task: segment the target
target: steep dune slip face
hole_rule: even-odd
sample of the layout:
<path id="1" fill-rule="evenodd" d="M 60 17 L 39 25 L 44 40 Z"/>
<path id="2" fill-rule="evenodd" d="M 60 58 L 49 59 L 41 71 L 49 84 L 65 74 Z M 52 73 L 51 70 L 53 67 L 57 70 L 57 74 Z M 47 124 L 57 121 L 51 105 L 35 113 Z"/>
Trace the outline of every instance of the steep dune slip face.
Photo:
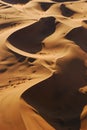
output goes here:
<path id="1" fill-rule="evenodd" d="M 0 3 L 0 130 L 87 130 L 87 2 L 84 0 L 34 0 L 13 0 L 15 1 L 7 0 L 1 0 Z"/>

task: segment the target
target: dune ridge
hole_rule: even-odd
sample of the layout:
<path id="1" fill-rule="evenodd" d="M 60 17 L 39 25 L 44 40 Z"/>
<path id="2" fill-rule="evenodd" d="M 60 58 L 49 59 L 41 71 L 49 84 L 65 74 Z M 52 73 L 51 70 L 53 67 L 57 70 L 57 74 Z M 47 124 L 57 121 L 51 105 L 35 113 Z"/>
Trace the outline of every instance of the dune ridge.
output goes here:
<path id="1" fill-rule="evenodd" d="M 0 53 L 1 51 L 0 58 L 0 129 L 3 130 L 66 130 L 87 130 L 87 42 L 87 1 L 83 0 L 41 0 L 30 0 L 21 1 L 15 0 L 14 2 L 10 0 L 0 0 Z"/>

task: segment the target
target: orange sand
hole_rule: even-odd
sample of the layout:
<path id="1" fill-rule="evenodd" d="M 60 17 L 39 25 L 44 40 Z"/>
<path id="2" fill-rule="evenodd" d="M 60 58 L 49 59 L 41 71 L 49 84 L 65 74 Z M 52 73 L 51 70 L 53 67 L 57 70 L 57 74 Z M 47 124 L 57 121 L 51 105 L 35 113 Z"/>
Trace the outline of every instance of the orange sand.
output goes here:
<path id="1" fill-rule="evenodd" d="M 0 0 L 0 130 L 87 130 L 87 1 L 83 0 L 33 0 L 20 0 L 20 2 L 17 0 L 12 1 L 10 0 Z"/>

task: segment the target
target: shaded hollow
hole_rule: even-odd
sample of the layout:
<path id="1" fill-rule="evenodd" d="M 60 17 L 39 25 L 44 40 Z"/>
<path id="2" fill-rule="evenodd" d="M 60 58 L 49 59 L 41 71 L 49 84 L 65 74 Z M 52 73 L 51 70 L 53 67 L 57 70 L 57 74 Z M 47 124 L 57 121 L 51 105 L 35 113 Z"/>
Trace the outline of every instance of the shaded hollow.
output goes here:
<path id="1" fill-rule="evenodd" d="M 76 1 L 80 1 L 78 0 L 53 0 L 51 1 L 60 2 L 65 2 L 74 1 L 72 2 Z"/>
<path id="2" fill-rule="evenodd" d="M 8 40 L 8 42 L 17 48 L 30 53 L 36 53 L 40 51 L 41 51 L 42 47 L 43 42 L 42 44 L 42 42 L 45 38 L 53 33 L 54 33 L 54 32 L 56 28 L 55 18 L 53 17 L 43 17 L 45 18 L 41 18 L 38 22 L 36 22 L 33 24 L 17 31 L 15 32 L 11 35 L 9 37 L 7 40 Z"/>
<path id="3" fill-rule="evenodd" d="M 30 1 L 32 0 L 2 0 L 2 1 L 12 4 L 25 4 Z"/>
<path id="4" fill-rule="evenodd" d="M 39 2 L 40 5 L 43 11 L 45 11 L 49 9 L 53 4 L 53 3 L 41 2 Z"/>
<path id="5" fill-rule="evenodd" d="M 68 8 L 67 8 L 63 3 L 60 7 L 61 12 L 63 16 L 69 17 L 75 14 L 76 13 L 72 10 Z"/>
<path id="6" fill-rule="evenodd" d="M 80 116 L 84 106 L 87 104 L 87 95 L 85 94 L 83 94 L 78 91 L 80 87 L 87 85 L 87 81 L 84 80 L 85 73 L 86 69 L 83 62 L 79 59 L 75 58 L 72 59 L 70 56 L 70 59 L 66 60 L 65 58 L 58 60 L 56 64 L 59 65 L 60 65 L 61 69 L 63 69 L 62 73 L 53 74 L 51 77 L 35 85 L 34 86 L 23 93 L 22 98 L 29 104 L 35 108 L 44 119 L 56 129 L 58 130 L 59 129 L 63 130 L 65 129 L 70 130 L 68 129 L 75 130 L 79 130 L 80 128 Z M 64 64 L 62 67 L 61 63 L 64 59 L 64 63 L 66 63 L 66 67 Z"/>
<path id="7" fill-rule="evenodd" d="M 64 37 L 67 39 L 74 41 L 76 45 L 77 44 L 79 47 L 80 45 L 80 48 L 86 52 L 87 52 L 87 29 L 83 27 L 78 27 L 73 29 Z"/>

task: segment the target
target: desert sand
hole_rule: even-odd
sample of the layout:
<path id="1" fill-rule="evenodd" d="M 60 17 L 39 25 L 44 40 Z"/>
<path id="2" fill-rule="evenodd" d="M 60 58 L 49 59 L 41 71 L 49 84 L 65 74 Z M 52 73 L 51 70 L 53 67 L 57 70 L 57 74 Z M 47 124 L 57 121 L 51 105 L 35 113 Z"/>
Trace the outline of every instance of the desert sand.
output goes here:
<path id="1" fill-rule="evenodd" d="M 0 130 L 87 130 L 87 1 L 85 0 L 0 0 Z"/>

